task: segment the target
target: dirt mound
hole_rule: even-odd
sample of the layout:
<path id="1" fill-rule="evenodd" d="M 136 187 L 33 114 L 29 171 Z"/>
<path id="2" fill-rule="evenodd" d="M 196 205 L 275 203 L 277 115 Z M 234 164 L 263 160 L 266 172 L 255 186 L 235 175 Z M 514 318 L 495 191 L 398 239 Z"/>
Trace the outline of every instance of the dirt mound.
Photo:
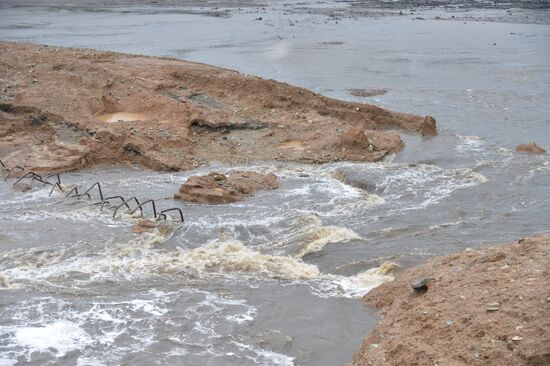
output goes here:
<path id="1" fill-rule="evenodd" d="M 534 143 L 528 143 L 526 144 L 520 144 L 516 146 L 516 151 L 519 152 L 526 153 L 539 154 L 543 154 L 547 151 L 544 148 Z"/>
<path id="2" fill-rule="evenodd" d="M 308 162 L 325 162 L 341 160 L 375 161 L 403 147 L 401 140 L 395 137 L 381 138 L 375 149 L 350 149 L 341 142 L 341 135 L 352 126 L 364 126 L 366 135 L 384 136 L 387 132 L 377 131 L 380 126 L 392 126 L 425 134 L 435 134 L 434 118 L 392 112 L 370 105 L 344 102 L 328 98 L 304 89 L 207 65 L 164 58 L 145 57 L 109 52 L 14 43 L 0 42 L 0 156 L 11 165 L 21 165 L 38 172 L 57 172 L 77 169 L 100 163 L 122 163 L 137 164 L 160 170 L 184 170 L 212 161 L 240 163 L 256 160 L 278 160 Z"/>
<path id="3" fill-rule="evenodd" d="M 365 340 L 360 350 L 354 357 L 352 365 L 542 365 L 550 365 L 550 266 L 550 234 L 521 240 L 513 244 L 434 258 L 425 264 L 401 273 L 394 282 L 384 284 L 368 293 L 363 299 L 367 304 L 381 308 L 380 312 L 383 318 L 378 326 Z M 413 281 L 434 276 L 426 292 L 416 292 L 410 287 Z"/>
<path id="4" fill-rule="evenodd" d="M 228 203 L 242 201 L 248 196 L 260 190 L 271 190 L 279 187 L 279 183 L 275 174 L 260 174 L 255 172 L 241 171 L 233 171 L 228 176 L 216 172 L 212 172 L 205 176 L 192 176 L 181 186 L 179 192 L 175 194 L 174 198 L 191 202 L 215 204 Z"/>

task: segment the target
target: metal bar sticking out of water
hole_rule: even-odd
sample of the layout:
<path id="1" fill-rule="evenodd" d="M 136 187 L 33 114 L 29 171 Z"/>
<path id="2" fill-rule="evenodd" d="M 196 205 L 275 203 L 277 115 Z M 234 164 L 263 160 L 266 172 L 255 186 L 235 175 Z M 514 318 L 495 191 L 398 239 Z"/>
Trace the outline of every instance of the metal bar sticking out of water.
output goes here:
<path id="1" fill-rule="evenodd" d="M 22 170 L 24 171 L 25 169 L 23 167 L 19 166 L 15 165 L 17 166 L 12 167 L 9 171 L 7 175 L 4 180 L 6 181 L 10 176 L 12 172 L 16 169 Z"/>
<path id="2" fill-rule="evenodd" d="M 112 196 L 105 198 L 103 201 L 94 203 L 91 205 L 101 205 L 100 210 L 101 211 L 103 210 L 104 206 L 106 203 L 110 205 L 110 203 L 109 201 L 113 199 L 119 199 L 121 200 L 123 205 L 125 205 L 130 211 L 130 208 L 128 204 L 125 201 L 124 197 L 120 196 Z"/>
<path id="3" fill-rule="evenodd" d="M 91 198 L 89 194 L 87 193 L 81 194 L 83 195 L 78 194 L 78 187 L 75 186 L 67 193 L 65 197 L 68 198 L 76 197 L 80 197 L 86 195 L 87 195 L 89 199 Z M 74 192 L 75 194 L 71 196 L 69 195 L 72 193 Z"/>
<path id="4" fill-rule="evenodd" d="M 87 193 L 89 192 L 95 187 L 97 186 L 99 194 L 101 201 L 105 200 L 104 199 L 100 183 L 99 182 L 95 182 L 92 186 L 87 189 L 83 194 L 78 197 L 78 201 L 79 200 L 83 197 L 81 196 L 87 195 L 89 199 L 90 197 L 91 196 Z"/>
<path id="5" fill-rule="evenodd" d="M 154 219 L 162 219 L 166 220 L 168 216 L 166 212 L 176 211 L 179 213 L 180 221 L 185 223 L 183 212 L 178 208 L 171 208 L 163 210 L 157 215 L 156 202 L 152 199 L 140 203 L 136 196 L 125 200 L 123 196 L 112 196 L 104 198 L 100 182 L 96 182 L 83 193 L 79 195 L 78 186 L 74 186 L 65 194 L 65 198 L 72 198 L 76 197 L 79 201 L 84 195 L 91 199 L 90 191 L 96 186 L 101 200 L 101 201 L 93 203 L 92 206 L 101 205 L 100 212 L 106 204 L 110 205 L 110 200 L 117 199 L 123 202 L 114 209 L 113 218 L 115 218 L 118 211 L 122 206 L 126 206 L 132 216 L 139 208 L 142 218 L 144 214 L 143 206 L 147 204 L 151 204 L 153 211 Z M 64 190 L 61 184 L 60 173 L 54 173 L 44 177 L 32 171 L 28 171 L 16 180 L 13 186 L 25 179 L 30 178 L 32 186 L 32 181 L 36 180 L 46 185 L 52 186 L 48 196 L 51 196 L 56 188 L 64 194 Z M 11 168 L 7 168 L 2 160 L 0 160 L 1 168 L 0 173 L 8 172 L 4 180 L 6 181 L 15 170 L 26 170 L 22 167 L 17 165 Z M 135 201 L 136 206 L 132 211 L 128 202 Z M 56 177 L 56 182 L 54 183 L 47 181 L 52 177 Z"/>
<path id="6" fill-rule="evenodd" d="M 140 209 L 141 213 L 141 217 L 143 217 L 143 210 L 142 208 L 145 204 L 150 203 L 151 203 L 153 208 L 154 218 L 157 218 L 157 215 L 155 201 L 152 199 L 150 199 L 142 203 L 132 211 L 131 210 L 130 214 L 134 214 L 137 209 Z"/>
<path id="7" fill-rule="evenodd" d="M 32 182 L 32 180 L 37 180 L 43 183 L 45 183 L 40 175 L 32 171 L 29 171 L 19 178 L 13 185 L 14 186 L 24 179 L 25 179 L 30 176 L 31 180 L 31 184 Z"/>
<path id="8" fill-rule="evenodd" d="M 143 217 L 143 211 L 140 205 L 140 203 L 138 199 L 135 196 L 123 201 L 123 203 L 116 207 L 114 212 L 113 214 L 113 218 L 115 218 L 118 211 L 121 206 L 125 205 L 129 208 L 127 204 L 133 200 L 135 200 L 136 204 L 138 205 L 136 209 L 139 208 Z"/>
<path id="9" fill-rule="evenodd" d="M 59 186 L 61 186 L 61 182 L 60 175 L 59 173 L 54 173 L 49 175 L 44 178 L 45 181 L 50 178 L 55 176 L 57 179 L 57 184 L 58 182 Z"/>
<path id="10" fill-rule="evenodd" d="M 162 218 L 165 220 L 167 219 L 167 215 L 164 213 L 171 211 L 178 211 L 180 216 L 181 222 L 183 223 L 184 221 L 185 223 L 183 214 L 180 208 L 170 208 L 169 209 L 163 210 L 159 213 L 159 219 Z"/>
<path id="11" fill-rule="evenodd" d="M 63 192 L 63 189 L 59 183 L 54 183 L 56 184 L 52 184 L 52 189 L 50 191 L 49 196 L 51 196 L 53 192 L 56 187 L 61 191 L 59 192 Z"/>

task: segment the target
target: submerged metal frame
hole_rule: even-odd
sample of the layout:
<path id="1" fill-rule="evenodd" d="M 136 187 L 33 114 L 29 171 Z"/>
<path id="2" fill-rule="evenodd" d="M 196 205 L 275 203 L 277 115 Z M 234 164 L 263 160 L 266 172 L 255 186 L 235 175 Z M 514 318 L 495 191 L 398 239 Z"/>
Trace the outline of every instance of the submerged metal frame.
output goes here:
<path id="1" fill-rule="evenodd" d="M 17 165 L 13 167 L 9 170 L 9 171 L 7 175 L 4 180 L 4 181 L 8 181 L 7 180 L 10 176 L 12 172 L 16 169 L 23 170 L 23 171 L 26 170 L 22 167 Z"/>
<path id="2" fill-rule="evenodd" d="M 128 209 L 129 210 L 130 208 L 128 204 L 125 201 L 124 197 L 123 197 L 119 195 L 117 196 L 111 196 L 106 198 L 99 202 L 94 203 L 92 204 L 93 206 L 97 205 L 101 205 L 100 210 L 101 211 L 102 211 L 106 203 L 110 205 L 110 200 L 117 198 L 121 200 L 123 205 L 125 205 Z"/>
<path id="3" fill-rule="evenodd" d="M 90 197 L 91 196 L 87 193 L 89 192 L 96 186 L 97 186 L 99 194 L 101 201 L 103 201 L 104 200 L 102 191 L 101 186 L 99 182 L 95 182 L 92 186 L 87 189 L 83 194 L 79 195 L 78 200 L 79 200 L 85 195 L 87 195 L 89 199 Z"/>
<path id="4" fill-rule="evenodd" d="M 87 193 L 82 194 L 78 194 L 78 188 L 79 187 L 75 186 L 65 195 L 65 198 L 80 197 L 86 195 L 87 195 L 89 199 L 91 198 L 89 194 Z M 69 195 L 73 192 L 75 192 L 76 193 L 72 196 Z"/>
<path id="5" fill-rule="evenodd" d="M 44 178 L 45 183 L 47 180 L 48 179 L 55 176 L 57 178 L 57 182 L 59 186 L 61 186 L 61 182 L 60 175 L 59 173 L 54 173 L 49 175 L 45 177 Z"/>
<path id="6" fill-rule="evenodd" d="M 127 203 L 133 200 L 135 200 L 137 204 L 138 205 L 136 209 L 139 208 L 143 217 L 143 211 L 140 205 L 140 203 L 138 199 L 134 196 L 122 202 L 122 204 L 121 204 L 115 208 L 115 210 L 113 214 L 113 218 L 115 218 L 118 211 L 123 205 L 126 205 L 128 207 L 129 211 L 130 209 Z"/>
<path id="7" fill-rule="evenodd" d="M 131 215 L 134 214 L 137 209 L 140 209 L 141 213 L 141 217 L 143 217 L 143 210 L 142 208 L 145 204 L 150 203 L 152 204 L 154 216 L 155 220 L 157 218 L 157 214 L 155 201 L 152 199 L 150 199 L 138 205 L 135 209 L 130 212 Z"/>
<path id="8" fill-rule="evenodd" d="M 167 220 L 168 216 L 166 212 L 177 211 L 181 223 L 185 222 L 184 216 L 182 210 L 176 207 L 163 210 L 157 214 L 157 209 L 155 200 L 151 199 L 141 202 L 134 196 L 127 199 L 119 195 L 104 197 L 100 182 L 93 183 L 84 193 L 80 194 L 76 185 L 66 193 L 61 184 L 60 173 L 53 173 L 43 177 L 39 174 L 32 171 L 26 172 L 13 183 L 13 187 L 25 179 L 30 179 L 32 186 L 32 181 L 36 180 L 46 185 L 52 186 L 48 196 L 51 196 L 56 188 L 63 193 L 65 198 L 76 198 L 79 200 L 85 196 L 89 199 L 91 199 L 90 193 L 96 186 L 101 200 L 90 205 L 94 206 L 99 204 L 101 212 L 106 204 L 110 206 L 110 201 L 114 199 L 119 199 L 122 203 L 115 207 L 112 218 L 115 218 L 121 206 L 125 206 L 132 216 L 139 209 L 141 217 L 144 217 L 144 211 L 143 207 L 147 204 L 152 205 L 154 219 L 160 219 Z M 1 168 L 0 173 L 8 172 L 3 181 L 7 181 L 15 170 L 20 170 L 25 171 L 25 168 L 18 165 L 11 168 L 7 168 L 4 162 L 0 159 L 0 164 Z M 132 210 L 129 204 L 134 200 L 137 206 Z M 47 180 L 53 177 L 57 178 L 54 184 Z"/>
<path id="9" fill-rule="evenodd" d="M 30 174 L 31 184 L 33 180 L 37 180 L 42 183 L 47 184 L 42 178 L 43 177 L 33 171 L 29 171 L 19 178 L 13 185 L 14 186 L 24 179 L 28 178 Z"/>
<path id="10" fill-rule="evenodd" d="M 50 191 L 49 196 L 51 196 L 56 187 L 63 193 L 64 192 L 63 189 L 59 183 L 54 183 L 56 184 L 52 184 L 52 187 Z"/>
<path id="11" fill-rule="evenodd" d="M 167 215 L 164 213 L 171 211 L 178 211 L 180 216 L 181 221 L 182 223 L 185 222 L 182 210 L 178 208 L 170 208 L 161 211 L 158 216 L 159 219 L 162 219 L 161 218 L 165 220 L 167 219 Z"/>

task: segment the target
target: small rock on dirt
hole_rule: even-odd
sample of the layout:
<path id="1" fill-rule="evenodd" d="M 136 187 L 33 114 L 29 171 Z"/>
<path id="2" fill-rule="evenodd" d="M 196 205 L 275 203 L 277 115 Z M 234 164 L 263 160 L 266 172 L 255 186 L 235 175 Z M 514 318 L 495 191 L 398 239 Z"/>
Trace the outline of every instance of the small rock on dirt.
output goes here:
<path id="1" fill-rule="evenodd" d="M 420 292 L 425 291 L 427 291 L 428 287 L 428 284 L 435 278 L 431 277 L 427 277 L 411 283 L 411 287 L 416 291 Z"/>

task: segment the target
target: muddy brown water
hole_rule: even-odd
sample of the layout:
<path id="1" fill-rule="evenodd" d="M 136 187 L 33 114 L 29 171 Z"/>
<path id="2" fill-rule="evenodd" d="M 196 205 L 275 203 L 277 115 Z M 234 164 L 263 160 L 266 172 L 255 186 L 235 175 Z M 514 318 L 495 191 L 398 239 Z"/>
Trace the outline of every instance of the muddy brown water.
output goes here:
<path id="1" fill-rule="evenodd" d="M 341 3 L 307 3 L 291 6 L 275 1 L 264 9 L 253 4 L 231 7 L 225 16 L 215 16 L 222 8 L 148 6 L 95 8 L 74 6 L 15 7 L 0 1 L 0 39 L 93 48 L 195 60 L 300 85 L 332 97 L 373 103 L 399 111 L 433 115 L 438 119 L 439 135 L 431 139 L 402 133 L 407 145 L 401 154 L 377 164 L 340 163 L 317 166 L 268 162 L 240 167 L 278 174 L 282 183 L 281 189 L 259 194 L 241 203 L 219 206 L 186 204 L 169 199 L 188 175 L 231 168 L 217 164 L 186 173 L 158 173 L 137 168 L 107 167 L 62 175 L 63 183 L 88 186 L 99 179 L 106 194 L 155 198 L 160 208 L 179 207 L 185 212 L 186 224 L 166 223 L 158 233 L 141 236 L 130 233 L 135 219 L 124 213 L 114 219 L 109 208 L 102 212 L 85 201 L 67 200 L 38 185 L 26 193 L 11 190 L 12 179 L 0 184 L 0 365 L 30 364 L 97 365 L 127 364 L 212 365 L 345 365 L 377 319 L 374 311 L 363 306 L 357 298 L 374 286 L 388 280 L 388 261 L 405 268 L 424 261 L 427 257 L 513 239 L 550 229 L 550 163 L 547 156 L 515 154 L 514 145 L 530 141 L 550 147 L 550 130 L 546 102 L 550 87 L 550 26 L 524 23 L 442 21 L 434 18 L 458 14 L 457 10 L 425 9 L 420 20 L 410 16 L 364 17 L 329 16 L 326 10 L 345 8 Z M 359 98 L 348 93 L 353 89 L 388 89 L 387 94 Z M 488 10 L 464 10 L 485 16 Z"/>

